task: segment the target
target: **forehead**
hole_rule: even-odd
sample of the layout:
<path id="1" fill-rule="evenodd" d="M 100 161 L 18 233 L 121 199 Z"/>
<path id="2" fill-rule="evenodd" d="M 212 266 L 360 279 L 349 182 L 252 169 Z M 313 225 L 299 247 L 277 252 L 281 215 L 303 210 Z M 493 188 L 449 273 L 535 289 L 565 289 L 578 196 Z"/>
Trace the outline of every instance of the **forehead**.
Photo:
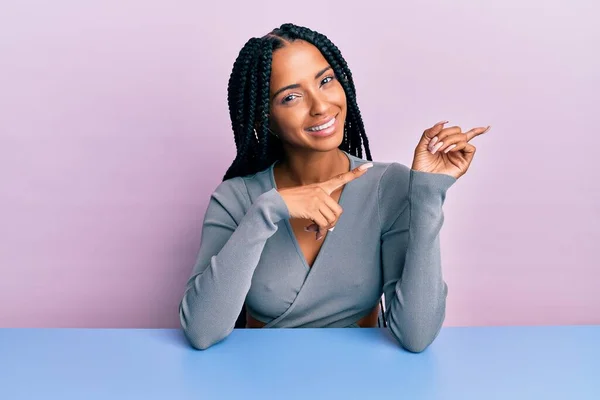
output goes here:
<path id="1" fill-rule="evenodd" d="M 279 87 L 302 82 L 308 80 L 313 81 L 316 73 L 329 65 L 319 50 L 313 45 L 304 41 L 296 40 L 277 50 L 273 54 L 271 76 L 271 88 L 275 90 Z"/>

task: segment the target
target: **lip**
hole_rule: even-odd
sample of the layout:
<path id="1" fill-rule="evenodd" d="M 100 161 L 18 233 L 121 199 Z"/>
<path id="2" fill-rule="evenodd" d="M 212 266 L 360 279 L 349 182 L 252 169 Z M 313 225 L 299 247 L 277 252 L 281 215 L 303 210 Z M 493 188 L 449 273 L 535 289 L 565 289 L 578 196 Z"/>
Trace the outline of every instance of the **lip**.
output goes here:
<path id="1" fill-rule="evenodd" d="M 326 137 L 332 135 L 336 130 L 338 125 L 338 121 L 337 119 L 338 115 L 337 115 L 321 120 L 323 121 L 306 129 L 305 127 L 305 132 L 309 135 L 315 137 Z M 319 126 L 328 123 L 333 119 L 335 119 L 334 123 L 329 127 L 323 130 L 319 131 L 310 131 L 309 128 Z"/>

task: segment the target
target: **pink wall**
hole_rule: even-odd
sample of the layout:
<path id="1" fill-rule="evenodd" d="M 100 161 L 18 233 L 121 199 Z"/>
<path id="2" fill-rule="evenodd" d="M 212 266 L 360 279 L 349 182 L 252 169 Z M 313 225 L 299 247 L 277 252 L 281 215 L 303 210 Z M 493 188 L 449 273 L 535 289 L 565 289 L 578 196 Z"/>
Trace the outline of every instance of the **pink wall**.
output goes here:
<path id="1" fill-rule="evenodd" d="M 410 164 L 412 151 L 422 130 L 443 118 L 465 127 L 492 124 L 490 134 L 475 141 L 479 151 L 471 170 L 448 194 L 442 242 L 445 276 L 449 284 L 448 325 L 600 323 L 599 262 L 600 171 L 598 161 L 598 109 L 600 29 L 590 2 L 526 1 L 429 1 L 418 6 L 394 1 L 371 1 L 367 10 L 344 1 L 304 1 L 302 7 L 263 1 L 211 1 L 212 11 L 192 1 L 83 2 L 63 0 L 55 2 L 4 0 L 0 22 L 0 327 L 177 327 L 177 305 L 197 252 L 202 219 L 208 197 L 235 153 L 225 100 L 227 79 L 235 56 L 246 39 L 288 21 L 309 25 L 327 34 L 342 49 L 354 73 L 362 110 L 376 159 Z"/>

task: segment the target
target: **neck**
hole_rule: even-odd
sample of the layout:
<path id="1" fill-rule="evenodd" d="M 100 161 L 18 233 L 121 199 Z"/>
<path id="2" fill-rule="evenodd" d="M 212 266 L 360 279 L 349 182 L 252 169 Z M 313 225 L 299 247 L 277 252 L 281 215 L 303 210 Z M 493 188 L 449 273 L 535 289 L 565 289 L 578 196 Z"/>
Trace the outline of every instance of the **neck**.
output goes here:
<path id="1" fill-rule="evenodd" d="M 285 181 L 283 186 L 300 186 L 323 182 L 328 180 L 335 176 L 348 171 L 350 163 L 348 158 L 339 148 L 328 152 L 311 152 L 307 153 L 291 152 L 287 153 L 286 158 L 280 165 L 281 178 Z"/>

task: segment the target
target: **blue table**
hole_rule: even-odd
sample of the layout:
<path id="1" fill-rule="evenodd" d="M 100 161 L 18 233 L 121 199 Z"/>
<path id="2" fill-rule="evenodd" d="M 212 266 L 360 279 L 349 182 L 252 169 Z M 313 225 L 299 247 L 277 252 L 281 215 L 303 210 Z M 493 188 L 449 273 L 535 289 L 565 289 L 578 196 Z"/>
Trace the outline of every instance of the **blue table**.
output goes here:
<path id="1" fill-rule="evenodd" d="M 0 399 L 12 400 L 29 399 L 255 399 L 475 399 L 479 400 L 502 399 L 548 400 L 553 399 L 600 399 L 600 326 L 555 327 L 444 328 L 435 342 L 424 353 L 414 354 L 403 351 L 386 331 L 379 329 L 296 329 L 236 330 L 226 340 L 205 351 L 198 351 L 189 347 L 179 330 L 27 329 L 0 329 Z"/>

